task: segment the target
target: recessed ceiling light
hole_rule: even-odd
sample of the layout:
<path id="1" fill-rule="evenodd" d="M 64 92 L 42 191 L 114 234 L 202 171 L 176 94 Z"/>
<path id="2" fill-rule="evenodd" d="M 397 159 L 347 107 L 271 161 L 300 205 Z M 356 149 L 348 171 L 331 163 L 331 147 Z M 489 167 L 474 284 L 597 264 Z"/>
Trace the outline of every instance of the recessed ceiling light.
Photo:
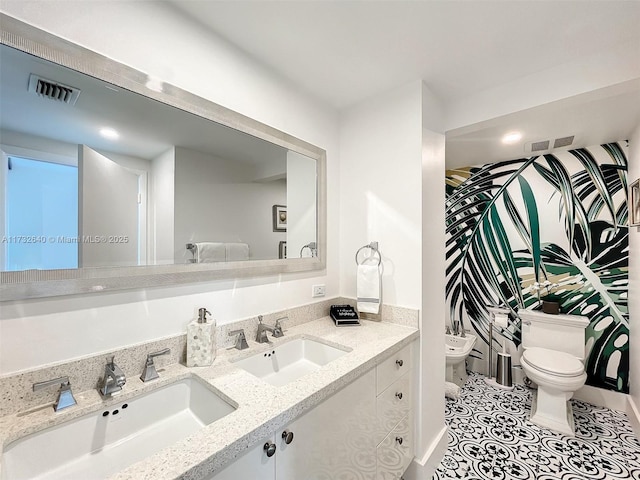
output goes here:
<path id="1" fill-rule="evenodd" d="M 119 133 L 115 130 L 112 128 L 107 127 L 100 129 L 100 134 L 104 137 L 111 140 L 115 140 L 119 138 Z"/>
<path id="2" fill-rule="evenodd" d="M 510 132 L 506 134 L 502 137 L 502 143 L 507 144 L 513 144 L 521 140 L 523 135 L 519 132 L 515 131 L 514 132 Z"/>

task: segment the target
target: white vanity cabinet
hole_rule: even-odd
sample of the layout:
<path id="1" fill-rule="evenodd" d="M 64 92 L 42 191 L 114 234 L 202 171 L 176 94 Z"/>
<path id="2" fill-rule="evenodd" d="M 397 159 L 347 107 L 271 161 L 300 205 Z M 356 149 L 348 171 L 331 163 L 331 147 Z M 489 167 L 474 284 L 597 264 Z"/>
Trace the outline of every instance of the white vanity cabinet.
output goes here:
<path id="1" fill-rule="evenodd" d="M 376 387 L 376 370 L 372 369 L 326 400 L 252 448 L 218 473 L 214 474 L 209 480 L 293 480 L 325 480 L 335 478 L 348 478 L 352 480 L 374 480 L 376 472 L 376 445 L 374 438 L 376 419 L 375 391 Z M 265 443 L 275 443 L 274 455 L 268 458 Z"/>
<path id="2" fill-rule="evenodd" d="M 377 366 L 377 393 L 376 402 L 377 424 L 376 438 L 377 480 L 398 480 L 409 465 L 413 458 L 413 414 L 412 401 L 413 397 L 412 384 L 413 342 Z"/>
<path id="3" fill-rule="evenodd" d="M 329 479 L 374 480 L 376 470 L 376 444 L 373 437 L 375 425 L 375 369 L 372 369 L 307 413 L 303 415 L 276 433 L 278 449 L 276 461 L 276 480 L 322 480 Z M 293 440 L 287 445 L 285 441 L 287 434 L 293 434 Z"/>
<path id="4" fill-rule="evenodd" d="M 269 457 L 265 450 L 265 444 L 270 443 L 275 444 L 275 438 L 271 436 L 250 449 L 236 460 L 228 465 L 222 470 L 212 476 L 206 477 L 209 480 L 275 480 L 275 455 Z"/>
<path id="5" fill-rule="evenodd" d="M 335 479 L 364 480 L 398 480 L 413 458 L 412 387 L 411 383 L 412 345 L 408 345 L 318 405 L 251 449 L 208 480 L 324 480 Z M 269 458 L 265 449 L 266 442 L 275 444 L 275 453 Z"/>

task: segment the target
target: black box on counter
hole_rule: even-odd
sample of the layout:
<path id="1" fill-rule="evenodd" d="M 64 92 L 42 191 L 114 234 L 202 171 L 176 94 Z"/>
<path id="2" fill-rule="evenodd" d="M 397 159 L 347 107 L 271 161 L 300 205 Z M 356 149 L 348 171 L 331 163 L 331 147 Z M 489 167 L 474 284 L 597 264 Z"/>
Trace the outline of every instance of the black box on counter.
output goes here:
<path id="1" fill-rule="evenodd" d="M 337 326 L 356 326 L 360 325 L 360 323 L 358 315 L 354 308 L 350 305 L 331 305 L 330 310 L 330 315 L 333 320 Z"/>

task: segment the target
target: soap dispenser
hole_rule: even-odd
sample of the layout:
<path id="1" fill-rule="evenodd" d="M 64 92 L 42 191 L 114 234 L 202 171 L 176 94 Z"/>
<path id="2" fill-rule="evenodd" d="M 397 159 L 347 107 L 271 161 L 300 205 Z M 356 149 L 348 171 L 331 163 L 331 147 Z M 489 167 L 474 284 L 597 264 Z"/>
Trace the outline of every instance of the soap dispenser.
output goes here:
<path id="1" fill-rule="evenodd" d="M 187 325 L 187 366 L 191 367 L 198 366 L 208 366 L 212 364 L 216 354 L 215 329 L 215 319 L 208 320 L 206 316 L 212 314 L 205 308 L 198 309 L 198 318 Z"/>

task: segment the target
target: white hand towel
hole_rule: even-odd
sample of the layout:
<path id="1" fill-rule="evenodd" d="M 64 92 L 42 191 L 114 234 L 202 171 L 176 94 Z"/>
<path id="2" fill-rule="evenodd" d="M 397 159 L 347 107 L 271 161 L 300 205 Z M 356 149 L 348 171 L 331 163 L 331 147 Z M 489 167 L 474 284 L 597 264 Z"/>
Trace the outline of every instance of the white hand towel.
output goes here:
<path id="1" fill-rule="evenodd" d="M 195 244 L 197 248 L 197 262 L 201 263 L 224 262 L 226 258 L 225 243 L 207 242 L 201 242 Z"/>
<path id="2" fill-rule="evenodd" d="M 241 261 L 249 259 L 249 245 L 245 243 L 225 243 L 226 251 L 226 261 Z"/>
<path id="3" fill-rule="evenodd" d="M 379 268 L 377 265 L 365 265 L 359 264 L 357 270 L 357 308 L 359 312 L 378 314 L 380 309 L 381 283 Z"/>

